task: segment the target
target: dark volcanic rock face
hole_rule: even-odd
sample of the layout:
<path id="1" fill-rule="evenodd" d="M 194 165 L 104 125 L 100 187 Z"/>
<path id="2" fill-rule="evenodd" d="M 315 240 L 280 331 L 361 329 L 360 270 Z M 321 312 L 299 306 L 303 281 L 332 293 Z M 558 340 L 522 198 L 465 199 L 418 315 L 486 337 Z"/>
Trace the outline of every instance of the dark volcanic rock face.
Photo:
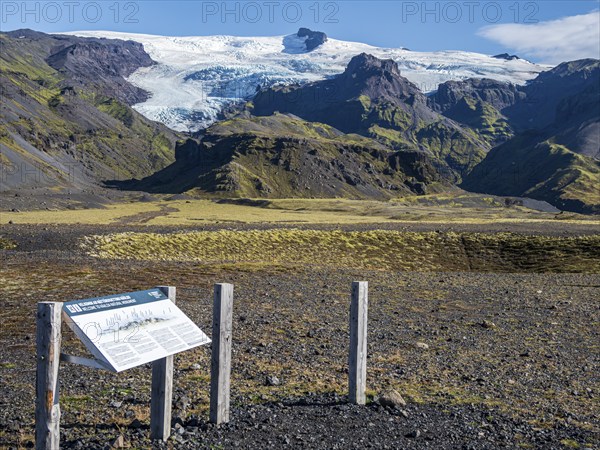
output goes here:
<path id="1" fill-rule="evenodd" d="M 465 98 L 478 102 L 485 102 L 494 108 L 509 120 L 511 125 L 517 132 L 534 129 L 542 129 L 554 123 L 558 119 L 565 102 L 570 102 L 570 98 L 588 90 L 592 94 L 600 85 L 600 61 L 591 59 L 587 59 L 562 64 L 551 70 L 542 73 L 534 80 L 523 87 L 488 79 L 472 79 L 461 81 L 450 81 L 440 85 L 438 91 L 429 98 L 429 106 L 437 111 L 445 114 L 453 109 Z"/>
<path id="2" fill-rule="evenodd" d="M 136 42 L 110 39 L 85 38 L 66 35 L 50 35 L 29 30 L 16 30 L 5 34 L 10 38 L 19 39 L 26 39 L 40 49 L 40 55 L 44 58 L 46 63 L 65 77 L 65 86 L 74 86 L 88 88 L 131 105 L 145 101 L 149 94 L 143 90 L 128 83 L 125 79 L 139 68 L 151 66 L 155 63 L 145 51 L 142 44 Z"/>
<path id="3" fill-rule="evenodd" d="M 389 100 L 395 103 L 399 101 L 415 101 L 419 103 L 425 103 L 425 97 L 421 92 L 418 87 L 402 76 L 397 64 L 392 60 L 382 60 L 366 53 L 362 53 L 351 60 L 346 69 L 340 78 L 340 87 L 346 92 L 346 96 L 366 95 L 372 98 Z"/>
<path id="4" fill-rule="evenodd" d="M 73 74 L 84 74 L 88 76 L 93 73 L 105 76 L 118 76 L 127 77 L 140 67 L 147 67 L 155 64 L 145 51 L 142 44 L 131 41 L 107 40 L 103 39 L 99 40 L 91 39 L 81 40 L 77 39 L 76 42 L 50 56 L 47 60 L 51 66 L 58 70 L 66 70 Z M 96 64 L 95 68 L 90 64 Z"/>
<path id="5" fill-rule="evenodd" d="M 521 92 L 517 86 L 513 84 L 490 79 L 470 79 L 462 81 L 449 81 L 439 85 L 438 91 L 429 98 L 429 106 L 440 113 L 444 113 L 454 107 L 465 97 L 471 98 L 475 100 L 486 102 L 495 108 L 500 111 L 509 106 L 513 105 L 524 98 L 525 94 Z"/>
<path id="6" fill-rule="evenodd" d="M 125 78 L 140 67 L 151 66 L 153 62 L 140 44 L 129 41 L 83 38 L 73 36 L 51 35 L 28 30 L 18 30 L 8 33 L 0 33 L 0 57 L 3 69 L 0 73 L 0 90 L 3 94 L 0 122 L 0 150 L 3 164 L 43 173 L 43 177 L 22 177 L 18 171 L 0 180 L 0 189 L 87 188 L 107 179 L 118 177 L 145 177 L 173 162 L 173 148 L 178 136 L 163 125 L 151 122 L 128 106 L 148 98 L 146 92 L 130 84 Z"/>
<path id="7" fill-rule="evenodd" d="M 311 51 L 318 47 L 327 41 L 327 36 L 324 32 L 313 31 L 307 28 L 300 28 L 297 34 L 298 37 L 307 37 L 305 42 L 307 51 Z"/>
<path id="8" fill-rule="evenodd" d="M 130 105 L 145 101 L 148 97 L 148 93 L 128 83 L 124 79 L 140 68 L 150 66 L 154 63 L 141 44 L 131 41 L 110 40 L 102 39 L 88 39 L 74 38 L 75 42 L 70 45 L 71 39 L 66 40 L 67 46 L 50 55 L 47 59 L 48 64 L 55 69 L 63 73 L 68 74 L 71 79 L 83 85 L 93 80 L 102 85 L 108 93 Z"/>
<path id="9" fill-rule="evenodd" d="M 143 180 L 115 184 L 121 188 L 162 193 L 181 193 L 196 188 L 219 195 L 274 198 L 307 197 L 385 198 L 412 193 L 425 194 L 430 183 L 448 181 L 441 178 L 439 164 L 421 152 L 392 151 L 371 139 L 345 136 L 337 130 L 322 124 L 308 123 L 292 116 L 277 114 L 269 117 L 230 120 L 224 125 L 217 124 L 208 129 L 200 145 L 190 141 L 178 147 L 174 164 Z"/>
<path id="10" fill-rule="evenodd" d="M 493 57 L 497 59 L 503 59 L 509 61 L 522 59 L 515 55 L 511 55 L 507 53 L 503 53 L 503 54 L 494 55 Z"/>
<path id="11" fill-rule="evenodd" d="M 344 73 L 332 79 L 320 81 L 303 86 L 274 87 L 259 92 L 254 100 L 254 115 L 269 115 L 277 111 L 295 114 L 307 120 L 327 123 L 347 133 L 358 132 L 367 125 L 363 122 L 366 105 L 358 100 L 374 101 L 400 107 L 408 114 L 413 112 L 425 121 L 432 121 L 437 115 L 426 106 L 426 98 L 415 85 L 402 76 L 396 63 L 391 60 L 382 60 L 364 53 L 352 58 Z"/>
<path id="12" fill-rule="evenodd" d="M 587 89 L 600 89 L 600 60 L 586 59 L 561 64 L 553 69 L 542 73 L 534 80 L 520 89 L 525 95 L 525 99 L 506 109 L 503 113 L 511 119 L 517 129 L 541 129 L 554 123 L 557 119 L 557 109 L 560 103 L 570 97 L 578 94 Z"/>
<path id="13" fill-rule="evenodd" d="M 328 124 L 346 133 L 354 133 L 373 138 L 394 149 L 417 151 L 438 159 L 457 177 L 479 161 L 487 148 L 487 142 L 478 141 L 477 136 L 467 132 L 458 124 L 440 115 L 428 106 L 426 97 L 417 87 L 402 75 L 394 60 L 382 60 L 364 53 L 353 57 L 345 71 L 337 77 L 301 86 L 274 87 L 260 91 L 254 98 L 252 113 L 259 116 L 267 116 L 277 112 L 294 114 L 308 121 Z"/>

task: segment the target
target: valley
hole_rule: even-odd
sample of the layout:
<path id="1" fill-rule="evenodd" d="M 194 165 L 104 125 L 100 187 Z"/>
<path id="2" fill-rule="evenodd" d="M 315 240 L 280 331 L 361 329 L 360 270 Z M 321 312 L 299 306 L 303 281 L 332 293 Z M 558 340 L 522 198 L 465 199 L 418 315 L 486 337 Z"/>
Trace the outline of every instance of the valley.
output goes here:
<path id="1" fill-rule="evenodd" d="M 135 78 L 167 64 L 178 64 L 189 81 L 198 73 L 190 54 L 201 54 L 208 41 L 213 52 L 229 54 L 231 42 L 237 42 L 248 60 L 277 54 L 276 39 L 239 42 L 228 38 L 201 41 L 134 37 L 142 42 L 69 35 L 47 35 L 24 29 L 1 35 L 3 103 L 0 142 L 2 157 L 0 184 L 3 193 L 24 192 L 41 197 L 76 191 L 84 197 L 121 197 L 125 191 L 230 198 L 336 198 L 386 200 L 404 196 L 450 192 L 458 186 L 471 192 L 541 200 L 563 211 L 597 214 L 600 208 L 598 148 L 600 63 L 591 59 L 564 63 L 548 70 L 530 71 L 527 84 L 517 68 L 528 61 L 490 57 L 480 64 L 496 78 L 467 78 L 472 74 L 457 69 L 432 94 L 409 79 L 411 72 L 403 69 L 406 57 L 422 57 L 409 51 L 378 52 L 373 48 L 346 45 L 346 52 L 365 50 L 396 59 L 383 59 L 365 52 L 338 61 L 323 73 L 311 66 L 293 73 L 319 75 L 311 79 L 266 77 L 255 85 L 255 92 L 220 104 L 212 119 L 193 133 L 166 128 L 172 124 L 141 109 L 149 101 L 167 101 Z M 301 47 L 309 35 L 282 37 L 284 43 L 294 41 L 297 52 L 282 52 L 288 62 L 320 57 L 344 46 L 321 35 L 309 49 Z M 227 80 L 205 66 L 203 80 L 221 86 L 244 81 L 244 72 L 232 72 Z M 506 65 L 501 77 L 485 64 Z M 211 105 L 213 100 L 187 92 L 201 104 Z M 478 58 L 456 54 L 468 65 Z M 203 113 L 189 116 L 199 125 Z M 98 66 L 110 54 L 109 63 Z"/>

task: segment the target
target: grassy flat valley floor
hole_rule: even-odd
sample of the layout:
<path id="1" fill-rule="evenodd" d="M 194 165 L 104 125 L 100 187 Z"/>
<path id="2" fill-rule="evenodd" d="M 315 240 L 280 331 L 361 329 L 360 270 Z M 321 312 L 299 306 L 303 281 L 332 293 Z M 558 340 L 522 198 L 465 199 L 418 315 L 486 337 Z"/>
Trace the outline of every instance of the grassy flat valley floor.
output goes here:
<path id="1" fill-rule="evenodd" d="M 174 436 L 164 445 L 148 440 L 150 370 L 143 366 L 117 375 L 62 363 L 61 368 L 62 441 L 64 448 L 103 449 L 120 435 L 129 448 L 248 448 L 396 448 L 489 449 L 493 448 L 588 449 L 600 447 L 600 350 L 598 346 L 600 314 L 600 223 L 593 217 L 537 211 L 518 206 L 506 207 L 499 198 L 471 196 L 439 196 L 421 200 L 403 199 L 388 203 L 341 200 L 209 200 L 183 199 L 111 204 L 95 209 L 0 212 L 0 238 L 2 307 L 0 318 L 0 448 L 27 448 L 33 445 L 35 387 L 35 310 L 37 301 L 62 301 L 170 285 L 178 286 L 178 304 L 205 332 L 211 329 L 213 283 L 232 282 L 235 286 L 231 424 L 215 427 L 208 423 L 210 349 L 202 347 L 175 357 Z M 368 406 L 356 407 L 346 403 L 349 293 L 353 280 L 369 280 Z M 387 388 L 397 389 L 409 404 L 400 410 L 380 406 L 376 397 Z M 86 352 L 65 326 L 64 351 L 73 355 Z M 267 377 L 277 377 L 280 383 L 267 383 Z"/>
<path id="2" fill-rule="evenodd" d="M 446 194 L 399 198 L 389 202 L 365 200 L 331 199 L 276 199 L 272 200 L 232 199 L 211 200 L 207 199 L 183 199 L 160 196 L 138 198 L 92 207 L 84 202 L 74 203 L 68 208 L 62 207 L 42 208 L 29 204 L 25 209 L 16 208 L 0 211 L 0 224 L 11 222 L 15 224 L 128 224 L 188 226 L 199 226 L 207 224 L 350 224 L 397 224 L 401 222 L 490 224 L 508 222 L 512 223 L 563 222 L 578 224 L 600 225 L 600 219 L 596 216 L 589 216 L 572 213 L 559 213 L 545 212 L 518 206 L 506 207 L 503 198 L 465 193 L 464 195 Z"/>

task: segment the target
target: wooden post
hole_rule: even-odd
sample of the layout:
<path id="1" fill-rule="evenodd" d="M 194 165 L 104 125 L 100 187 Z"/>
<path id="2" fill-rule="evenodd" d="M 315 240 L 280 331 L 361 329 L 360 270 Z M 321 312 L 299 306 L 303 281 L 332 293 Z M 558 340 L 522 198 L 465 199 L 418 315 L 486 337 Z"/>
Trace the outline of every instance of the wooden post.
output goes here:
<path id="1" fill-rule="evenodd" d="M 35 422 L 36 436 L 36 450 L 59 450 L 60 432 L 59 380 L 59 371 L 61 340 L 61 317 L 63 302 L 40 302 L 37 306 L 37 325 L 36 336 L 37 358 L 36 397 Z"/>
<path id="2" fill-rule="evenodd" d="M 211 373 L 210 418 L 211 423 L 219 424 L 229 422 L 231 357 L 232 335 L 233 291 L 233 284 L 216 284 L 214 290 L 213 317 L 212 340 Z"/>
<path id="3" fill-rule="evenodd" d="M 350 340 L 349 363 L 349 402 L 361 405 L 366 404 L 366 395 L 365 397 L 366 383 L 367 353 L 367 328 L 368 306 L 368 282 L 353 282 L 350 311 Z"/>
<path id="4" fill-rule="evenodd" d="M 174 356 L 172 355 L 152 362 L 152 369 L 151 404 L 151 416 L 150 425 L 151 439 L 159 439 L 165 441 L 169 438 L 171 431 L 172 387 L 173 389 L 173 368 Z M 160 286 L 158 287 L 171 301 L 176 302 L 176 288 L 171 286 Z"/>

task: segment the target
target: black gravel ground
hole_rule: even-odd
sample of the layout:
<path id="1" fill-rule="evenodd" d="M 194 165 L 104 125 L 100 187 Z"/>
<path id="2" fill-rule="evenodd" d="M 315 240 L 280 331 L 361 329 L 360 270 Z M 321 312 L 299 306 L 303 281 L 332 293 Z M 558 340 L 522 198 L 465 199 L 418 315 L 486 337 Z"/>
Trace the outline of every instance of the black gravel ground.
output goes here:
<path id="1" fill-rule="evenodd" d="M 471 406 L 442 408 L 425 405 L 410 405 L 402 410 L 383 407 L 375 402 L 365 407 L 348 404 L 345 397 L 332 394 L 309 396 L 280 402 L 234 408 L 232 412 L 232 421 L 228 424 L 216 426 L 194 416 L 184 421 L 176 420 L 169 443 L 154 443 L 155 448 L 205 449 L 224 448 L 257 449 L 303 448 L 316 449 L 418 449 L 422 448 L 453 449 L 478 449 L 515 448 L 515 433 L 533 448 L 553 449 L 566 447 L 559 443 L 566 436 L 575 441 L 584 441 L 590 437 L 575 427 L 561 426 L 551 430 L 536 429 L 527 423 L 507 417 L 490 416 L 493 412 L 486 408 Z M 97 430 L 96 436 L 89 439 L 76 439 L 65 442 L 65 448 L 105 449 L 107 441 L 114 441 L 115 430 Z M 139 428 L 130 427 L 122 431 L 125 443 L 145 442 L 149 431 L 147 425 Z"/>
<path id="2" fill-rule="evenodd" d="M 203 330 L 210 330 L 212 283 L 233 282 L 235 290 L 231 423 L 217 427 L 207 423 L 210 348 L 201 348 L 176 356 L 173 435 L 167 444 L 150 442 L 148 435 L 149 371 L 147 366 L 113 374 L 66 364 L 61 367 L 62 448 L 107 449 L 120 435 L 126 448 L 216 449 L 221 448 L 315 448 L 319 449 L 386 448 L 492 449 L 497 448 L 600 448 L 599 355 L 600 279 L 598 274 L 485 273 L 465 272 L 406 272 L 306 267 L 227 270 L 186 262 L 110 261 L 88 257 L 77 247 L 78 240 L 84 235 L 129 230 L 135 227 L 66 227 L 4 226 L 0 234 L 18 244 L 16 250 L 1 250 L 2 307 L 0 315 L 0 448 L 25 448 L 33 446 L 33 414 L 35 367 L 35 304 L 42 300 L 62 301 L 147 288 L 158 284 L 178 286 L 178 304 Z M 364 279 L 370 282 L 368 405 L 362 408 L 348 404 L 345 398 L 348 306 L 351 280 Z M 594 233 L 594 229 L 565 227 L 550 230 L 517 224 L 518 232 L 569 235 Z M 397 389 L 409 403 L 403 408 L 380 407 L 378 393 L 387 388 Z M 65 330 L 64 350 L 69 353 L 85 352 L 69 331 Z M 275 375 L 281 382 L 273 387 L 265 380 Z M 414 225 L 414 232 L 430 226 Z M 428 349 L 419 348 L 416 343 L 427 343 Z M 471 231 L 485 231 L 464 224 Z"/>

